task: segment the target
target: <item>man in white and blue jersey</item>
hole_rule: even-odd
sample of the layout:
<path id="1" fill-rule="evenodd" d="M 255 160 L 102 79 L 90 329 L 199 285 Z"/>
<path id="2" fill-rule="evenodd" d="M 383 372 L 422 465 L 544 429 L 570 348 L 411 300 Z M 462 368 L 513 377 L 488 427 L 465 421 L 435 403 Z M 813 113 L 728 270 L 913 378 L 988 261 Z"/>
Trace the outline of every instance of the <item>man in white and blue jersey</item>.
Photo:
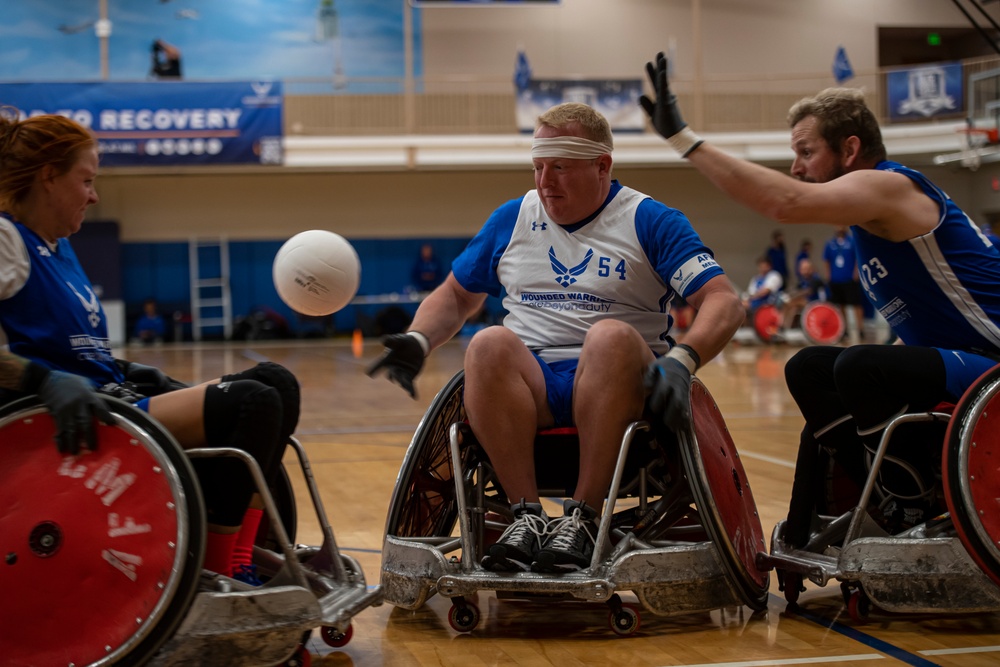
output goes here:
<path id="1" fill-rule="evenodd" d="M 713 183 L 737 201 L 782 223 L 820 223 L 851 227 L 862 287 L 870 302 L 888 322 L 900 344 L 805 348 L 786 364 L 786 381 L 805 418 L 784 540 L 792 547 L 802 546 L 809 537 L 810 520 L 823 489 L 819 447 L 829 447 L 856 482 L 866 479 L 864 449 L 876 446 L 887 423 L 901 413 L 931 410 L 941 401 L 956 401 L 979 376 L 1000 361 L 1000 253 L 955 202 L 919 172 L 887 160 L 878 123 L 857 89 L 829 89 L 795 104 L 788 114 L 795 157 L 789 175 L 733 157 L 704 142 L 684 123 L 668 85 L 666 58 L 661 54 L 646 67 L 657 97 L 641 101 L 659 133 Z M 933 464 L 940 456 L 940 440 L 926 452 L 910 441 L 902 454 L 892 453 L 896 465 L 882 466 L 881 489 L 896 509 L 885 519 L 890 526 L 915 522 L 933 510 Z"/>
<path id="2" fill-rule="evenodd" d="M 595 522 L 607 494 L 621 437 L 628 423 L 642 417 L 649 391 L 649 406 L 673 429 L 688 424 L 690 374 L 721 351 L 743 321 L 743 308 L 727 277 L 683 214 L 617 182 L 611 177 L 613 141 L 607 120 L 587 105 L 571 103 L 555 106 L 539 118 L 531 153 L 536 189 L 497 208 L 456 261 L 444 283 L 423 301 L 407 333 L 385 339 L 387 351 L 368 372 L 385 368 L 391 378 L 413 394 L 413 381 L 429 351 L 449 340 L 490 295 L 502 296 L 508 313 L 502 326 L 490 327 L 474 335 L 466 351 L 464 403 L 472 430 L 492 461 L 517 519 L 485 556 L 483 565 L 493 570 L 559 572 L 588 567 L 596 533 Z M 573 496 L 564 503 L 564 517 L 550 524 L 539 502 L 532 447 L 537 429 L 573 424 L 578 428 L 580 444 L 579 476 Z M 680 346 L 671 340 L 669 308 L 673 295 L 680 295 L 699 312 Z"/>

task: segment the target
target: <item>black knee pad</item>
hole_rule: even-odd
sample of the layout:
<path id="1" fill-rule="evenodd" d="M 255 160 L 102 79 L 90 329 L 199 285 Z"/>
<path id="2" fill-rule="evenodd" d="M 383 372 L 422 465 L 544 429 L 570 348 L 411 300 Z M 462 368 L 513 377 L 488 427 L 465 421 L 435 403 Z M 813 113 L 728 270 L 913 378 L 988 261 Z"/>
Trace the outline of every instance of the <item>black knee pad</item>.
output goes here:
<path id="1" fill-rule="evenodd" d="M 209 446 L 227 446 L 242 449 L 257 460 L 266 475 L 273 471 L 275 458 L 280 462 L 280 456 L 276 456 L 276 452 L 283 451 L 284 443 L 280 436 L 283 416 L 283 408 L 280 396 L 276 389 L 256 380 L 241 379 L 207 386 L 204 405 L 204 419 L 206 439 Z"/>
<path id="2" fill-rule="evenodd" d="M 255 380 L 275 389 L 281 397 L 282 409 L 283 414 L 281 432 L 282 439 L 286 441 L 295 432 L 300 414 L 300 387 L 296 378 L 288 369 L 274 362 L 262 362 L 253 367 L 237 373 L 226 375 L 221 378 L 224 383 L 242 379 Z"/>

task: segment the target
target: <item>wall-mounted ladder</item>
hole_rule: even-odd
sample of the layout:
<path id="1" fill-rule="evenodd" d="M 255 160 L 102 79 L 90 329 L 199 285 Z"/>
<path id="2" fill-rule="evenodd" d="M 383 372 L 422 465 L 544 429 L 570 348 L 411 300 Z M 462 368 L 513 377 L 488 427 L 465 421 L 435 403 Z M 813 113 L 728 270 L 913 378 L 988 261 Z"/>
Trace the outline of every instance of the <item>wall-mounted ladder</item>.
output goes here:
<path id="1" fill-rule="evenodd" d="M 228 241 L 225 237 L 202 238 L 195 237 L 189 240 L 189 262 L 191 293 L 192 323 L 192 336 L 195 341 L 201 341 L 204 329 L 221 327 L 225 341 L 232 337 L 233 322 L 230 281 Z"/>

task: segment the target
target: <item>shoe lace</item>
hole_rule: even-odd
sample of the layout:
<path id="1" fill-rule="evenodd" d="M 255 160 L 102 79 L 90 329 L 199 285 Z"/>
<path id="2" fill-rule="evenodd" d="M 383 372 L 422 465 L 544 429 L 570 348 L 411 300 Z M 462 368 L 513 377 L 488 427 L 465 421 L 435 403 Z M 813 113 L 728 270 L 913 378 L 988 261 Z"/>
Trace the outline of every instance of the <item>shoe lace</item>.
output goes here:
<path id="1" fill-rule="evenodd" d="M 569 516 L 565 516 L 550 523 L 547 530 L 552 536 L 546 548 L 564 551 L 572 549 L 580 550 L 584 538 L 589 539 L 591 543 L 595 543 L 595 539 L 583 524 L 581 517 L 581 511 L 577 506 Z"/>
<path id="2" fill-rule="evenodd" d="M 527 512 L 523 512 L 517 520 L 505 529 L 500 538 L 500 541 L 523 541 L 529 533 L 534 535 L 536 540 L 540 543 L 542 538 L 546 536 L 548 523 L 540 516 Z"/>

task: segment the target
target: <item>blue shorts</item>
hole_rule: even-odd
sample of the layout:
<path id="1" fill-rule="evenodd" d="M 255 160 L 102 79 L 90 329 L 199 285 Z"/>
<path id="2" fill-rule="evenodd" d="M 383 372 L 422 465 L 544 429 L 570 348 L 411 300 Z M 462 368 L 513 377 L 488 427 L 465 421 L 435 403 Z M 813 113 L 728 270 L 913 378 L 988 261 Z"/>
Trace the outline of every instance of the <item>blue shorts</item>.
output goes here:
<path id="1" fill-rule="evenodd" d="M 548 363 L 542 360 L 538 355 L 533 353 L 543 373 L 545 381 L 547 401 L 555 421 L 554 426 L 559 428 L 574 425 L 572 400 L 575 376 L 579 359 L 572 359 Z"/>
<path id="2" fill-rule="evenodd" d="M 147 413 L 149 412 L 149 400 L 150 402 L 149 396 L 140 400 L 134 404 L 135 407 Z"/>
<path id="3" fill-rule="evenodd" d="M 946 370 L 946 388 L 953 402 L 957 402 L 969 386 L 984 373 L 997 365 L 996 361 L 988 357 L 967 352 L 935 348 L 941 356 Z"/>

